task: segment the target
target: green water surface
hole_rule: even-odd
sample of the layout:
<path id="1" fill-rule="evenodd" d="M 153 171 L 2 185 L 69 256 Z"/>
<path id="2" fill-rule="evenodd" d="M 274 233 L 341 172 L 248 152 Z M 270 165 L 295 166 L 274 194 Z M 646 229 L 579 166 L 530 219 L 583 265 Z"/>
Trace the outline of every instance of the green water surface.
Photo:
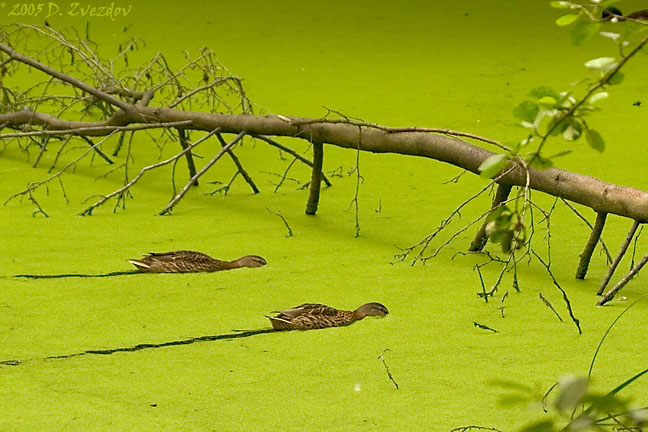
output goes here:
<path id="1" fill-rule="evenodd" d="M 21 360 L 20 365 L 0 365 L 0 431 L 263 431 L 279 430 L 444 431 L 473 424 L 510 431 L 542 415 L 538 406 L 498 406 L 501 391 L 491 380 L 506 379 L 536 386 L 541 394 L 564 373 L 585 374 L 599 338 L 622 308 L 648 290 L 641 274 L 610 306 L 597 309 L 595 292 L 606 269 L 604 256 L 597 249 L 586 281 L 574 281 L 573 274 L 589 229 L 561 204 L 551 216 L 552 270 L 568 294 L 584 334 L 570 322 L 561 295 L 538 263 L 519 268 L 520 294 L 514 291 L 509 273 L 494 299 L 486 303 L 476 295 L 482 289 L 473 266 L 485 258 L 454 254 L 465 250 L 475 229 L 469 229 L 426 265 L 398 262 L 393 256 L 434 230 L 453 209 L 487 183 L 467 174 L 457 183 L 446 183 L 462 171 L 433 161 L 395 155 L 360 154 L 359 237 L 355 239 L 355 152 L 325 147 L 325 172 L 341 168 L 331 187 L 323 190 L 317 217 L 303 214 L 307 192 L 291 181 L 274 194 L 272 184 L 289 163 L 261 142 L 246 141 L 236 152 L 263 191 L 255 196 L 239 177 L 228 195 L 210 195 L 210 181 L 228 181 L 235 169 L 228 160 L 216 165 L 167 218 L 155 215 L 171 198 L 170 169 L 150 175 L 133 190 L 135 198 L 116 214 L 110 202 L 91 217 L 76 216 L 89 195 L 113 191 L 122 184 L 121 173 L 97 179 L 106 169 L 98 159 L 64 176 L 68 205 L 56 183 L 37 197 L 50 217 L 33 216 L 31 202 L 14 200 L 0 208 L 0 361 Z M 582 63 L 591 58 L 615 53 L 613 45 L 599 39 L 574 49 L 566 33 L 552 23 L 559 14 L 543 1 L 377 2 L 309 1 L 196 1 L 189 4 L 166 1 L 134 1 L 128 18 L 111 19 L 54 16 L 47 19 L 51 26 L 72 25 L 89 32 L 112 55 L 120 39 L 134 35 L 147 43 L 134 57 L 148 58 L 160 50 L 178 65 L 185 49 L 196 55 L 202 46 L 211 47 L 226 66 L 243 79 L 249 98 L 272 113 L 319 117 L 331 108 L 357 118 L 392 126 L 423 126 L 459 129 L 502 140 L 523 136 L 509 111 L 539 83 L 561 89 L 587 75 Z M 640 56 L 627 66 L 625 82 L 615 90 L 594 120 L 608 143 L 603 156 L 580 142 L 569 146 L 576 151 L 560 160 L 560 167 L 647 190 L 645 137 L 648 101 L 647 56 Z M 385 304 L 391 312 L 385 319 L 367 319 L 345 328 L 267 334 L 137 350 L 42 360 L 46 357 L 172 342 L 269 327 L 265 314 L 305 302 L 320 302 L 348 310 L 371 300 Z M 267 267 L 209 274 L 152 275 L 46 279 L 12 278 L 18 274 L 100 274 L 131 269 L 126 260 L 151 251 L 196 249 L 226 260 L 253 253 L 267 258 Z M 648 306 L 640 302 L 614 328 L 594 368 L 594 385 L 603 391 L 646 367 Z M 1 200 L 48 175 L 45 168 L 31 169 L 32 155 L 10 146 L 0 156 Z M 134 144 L 135 164 L 142 167 L 157 160 L 159 150 L 141 133 Z M 603 236 L 614 254 L 631 222 L 611 216 Z M 482 196 L 439 240 L 443 241 L 485 210 L 490 198 Z M 43 23 L 43 18 L 8 17 L 12 2 L 6 2 L 0 22 Z M 646 406 L 646 380 L 637 382 L 627 390 Z M 487 287 L 499 276 L 497 266 L 482 269 Z M 308 182 L 309 170 L 295 165 L 289 176 Z M 560 322 L 538 297 L 542 292 L 566 322 Z M 546 257 L 544 224 L 534 239 Z M 290 238 L 281 219 L 266 209 L 281 212 L 295 234 Z M 208 158 L 220 145 L 214 141 L 198 153 Z M 536 194 L 537 202 L 550 208 L 554 199 Z M 640 237 L 637 254 L 645 254 L 647 241 Z M 494 333 L 474 327 L 474 321 L 498 330 Z M 548 152 L 564 150 L 565 144 L 556 142 Z M 500 299 L 508 290 L 503 319 Z M 180 163 L 177 176 L 183 181 L 186 172 Z M 305 143 L 284 141 L 304 151 Z M 592 211 L 578 207 L 593 222 Z M 624 272 L 630 264 L 629 256 L 620 266 Z"/>

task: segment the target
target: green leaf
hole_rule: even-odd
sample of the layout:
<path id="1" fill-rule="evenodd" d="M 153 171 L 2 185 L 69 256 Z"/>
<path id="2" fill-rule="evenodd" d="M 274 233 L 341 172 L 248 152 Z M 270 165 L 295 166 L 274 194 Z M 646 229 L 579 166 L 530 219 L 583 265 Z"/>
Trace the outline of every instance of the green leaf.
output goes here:
<path id="1" fill-rule="evenodd" d="M 571 24 L 578 19 L 579 15 L 577 14 L 565 14 L 567 15 L 563 15 L 556 20 L 555 23 L 559 26 L 567 26 Z"/>
<path id="2" fill-rule="evenodd" d="M 558 9 L 571 9 L 576 5 L 573 3 L 565 1 L 552 1 L 549 3 L 551 7 Z"/>
<path id="3" fill-rule="evenodd" d="M 539 170 L 549 169 L 549 168 L 553 167 L 553 163 L 551 159 L 545 158 L 539 155 L 537 155 L 530 160 L 529 163 L 532 168 Z"/>
<path id="4" fill-rule="evenodd" d="M 540 99 L 546 96 L 549 96 L 557 100 L 560 98 L 560 94 L 552 88 L 547 86 L 539 86 L 532 89 L 528 94 L 538 99 Z"/>
<path id="5" fill-rule="evenodd" d="M 570 119 L 566 118 L 563 118 L 559 121 L 557 118 L 561 116 L 555 115 L 547 125 L 547 132 L 552 129 L 551 136 L 555 136 L 565 131 L 570 123 Z M 557 124 L 558 121 L 560 122 Z"/>
<path id="6" fill-rule="evenodd" d="M 592 36 L 597 33 L 600 27 L 599 23 L 591 21 L 585 18 L 581 17 L 573 23 L 575 24 L 571 28 L 570 37 L 572 44 L 579 45 Z"/>
<path id="7" fill-rule="evenodd" d="M 572 141 L 577 140 L 581 136 L 582 132 L 582 124 L 578 120 L 572 119 L 569 124 L 569 125 L 563 132 L 563 138 L 567 140 Z"/>
<path id="8" fill-rule="evenodd" d="M 640 424 L 648 424 L 648 408 L 638 408 L 640 409 L 635 409 L 630 411 L 631 418 L 632 418 L 635 423 Z"/>
<path id="9" fill-rule="evenodd" d="M 620 71 L 617 71 L 610 79 L 609 77 L 608 83 L 611 85 L 617 85 L 621 83 L 623 81 L 624 77 L 624 73 Z"/>
<path id="10" fill-rule="evenodd" d="M 560 389 L 560 392 L 555 402 L 556 407 L 562 412 L 566 412 L 570 411 L 580 404 L 587 392 L 588 386 L 588 381 L 586 377 L 568 376 L 562 378 L 557 382 Z"/>
<path id="11" fill-rule="evenodd" d="M 600 35 L 610 39 L 614 41 L 614 42 L 618 42 L 618 41 L 621 36 L 619 33 L 609 32 L 600 32 Z"/>
<path id="12" fill-rule="evenodd" d="M 549 130 L 550 126 L 555 120 L 557 115 L 559 114 L 557 110 L 551 109 L 541 109 L 538 114 L 534 122 L 534 126 L 536 131 L 540 131 L 544 134 Z"/>
<path id="13" fill-rule="evenodd" d="M 510 162 L 507 158 L 507 154 L 496 154 L 489 157 L 479 166 L 480 176 L 484 178 L 492 178 L 503 169 L 508 166 Z"/>
<path id="14" fill-rule="evenodd" d="M 543 106 L 548 108 L 552 108 L 554 107 L 556 103 L 556 99 L 554 97 L 550 96 L 543 96 L 543 97 L 539 99 L 538 103 Z"/>
<path id="15" fill-rule="evenodd" d="M 606 72 L 610 70 L 614 67 L 616 63 L 616 59 L 609 57 L 601 57 L 594 59 L 590 60 L 585 63 L 585 66 L 590 69 L 595 70 Z"/>
<path id="16" fill-rule="evenodd" d="M 588 144 L 594 149 L 602 153 L 605 149 L 605 143 L 602 137 L 599 132 L 593 129 L 586 127 L 585 132 L 586 139 Z"/>
<path id="17" fill-rule="evenodd" d="M 538 113 L 539 109 L 536 103 L 529 101 L 524 101 L 517 105 L 513 110 L 514 116 L 526 122 L 533 123 Z"/>
<path id="18" fill-rule="evenodd" d="M 587 415 L 581 415 L 572 420 L 569 425 L 570 429 L 569 430 L 574 432 L 591 430 L 591 428 L 594 424 L 594 420 L 591 416 Z"/>
<path id="19" fill-rule="evenodd" d="M 590 103 L 595 103 L 600 100 L 607 98 L 609 95 L 609 93 L 604 91 L 600 92 L 599 92 L 591 96 L 589 100 Z"/>

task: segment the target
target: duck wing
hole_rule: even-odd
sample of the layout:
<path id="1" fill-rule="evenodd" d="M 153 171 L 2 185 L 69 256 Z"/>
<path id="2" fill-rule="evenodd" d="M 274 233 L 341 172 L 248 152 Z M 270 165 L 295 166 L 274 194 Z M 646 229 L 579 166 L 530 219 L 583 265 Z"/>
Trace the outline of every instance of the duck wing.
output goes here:
<path id="1" fill-rule="evenodd" d="M 149 253 L 142 259 L 149 259 L 153 261 L 163 261 L 165 262 L 180 261 L 203 262 L 208 263 L 213 261 L 214 259 L 208 255 L 200 252 L 187 250 L 181 250 L 177 251 L 174 251 L 158 253 L 154 252 Z"/>
<path id="2" fill-rule="evenodd" d="M 293 319 L 299 316 L 304 315 L 335 315 L 339 310 L 323 304 L 305 303 L 300 305 L 299 305 L 292 308 L 280 311 L 278 317 L 286 319 Z"/>
<path id="3" fill-rule="evenodd" d="M 175 273 L 180 272 L 192 272 L 211 271 L 215 270 L 220 262 L 207 255 L 200 252 L 184 250 L 158 253 L 150 253 L 141 259 L 137 260 L 128 260 L 133 264 L 141 271 L 150 272 Z"/>

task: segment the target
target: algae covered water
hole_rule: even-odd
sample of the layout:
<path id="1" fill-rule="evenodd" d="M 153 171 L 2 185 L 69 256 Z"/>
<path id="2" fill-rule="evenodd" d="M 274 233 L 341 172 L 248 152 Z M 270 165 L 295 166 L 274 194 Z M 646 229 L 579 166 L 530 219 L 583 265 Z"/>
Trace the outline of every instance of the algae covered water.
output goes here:
<path id="1" fill-rule="evenodd" d="M 596 288 L 606 269 L 605 256 L 596 252 L 587 281 L 574 281 L 572 275 L 590 229 L 565 206 L 558 205 L 551 216 L 552 270 L 569 296 L 584 333 L 578 335 L 550 278 L 538 262 L 520 265 L 518 294 L 508 273 L 495 298 L 486 304 L 478 295 L 482 288 L 474 268 L 484 257 L 463 255 L 474 231 L 468 229 L 435 258 L 414 266 L 395 257 L 401 249 L 419 241 L 487 182 L 458 170 L 430 160 L 394 155 L 359 154 L 358 238 L 355 209 L 358 161 L 353 151 L 325 147 L 324 169 L 334 185 L 323 189 L 317 216 L 304 215 L 310 169 L 295 164 L 280 189 L 276 185 L 291 161 L 260 141 L 246 140 L 235 151 L 262 192 L 255 195 L 239 176 L 226 194 L 211 192 L 230 181 L 236 169 L 229 159 L 218 163 L 168 216 L 156 216 L 172 196 L 171 167 L 144 178 L 122 210 L 108 204 L 87 217 L 77 216 L 92 194 L 107 194 L 123 185 L 122 171 L 107 175 L 101 160 L 86 161 L 62 177 L 66 198 L 56 183 L 36 197 L 49 217 L 38 214 L 29 199 L 13 200 L 0 208 L 0 312 L 0 371 L 2 430 L 272 430 L 288 427 L 299 430 L 447 430 L 472 424 L 509 431 L 539 416 L 536 407 L 498 405 L 503 390 L 492 381 L 504 379 L 545 390 L 562 374 L 585 374 L 600 336 L 625 305 L 647 292 L 642 274 L 622 292 L 627 301 L 596 309 Z M 287 115 L 322 117 L 331 109 L 355 118 L 392 126 L 448 127 L 507 141 L 521 134 L 510 111 L 536 85 L 562 87 L 585 76 L 584 61 L 607 53 L 598 40 L 575 49 L 554 22 L 558 14 L 544 2 L 499 2 L 489 1 L 396 3 L 390 2 L 195 2 L 183 8 L 174 2 L 114 3 L 132 11 L 125 17 L 47 16 L 49 26 L 72 26 L 90 35 L 107 55 L 114 55 L 121 40 L 134 36 L 143 42 L 130 60 L 133 64 L 162 51 L 173 65 L 183 63 L 183 49 L 195 54 L 206 45 L 242 82 L 256 109 Z M 645 106 L 633 104 L 647 95 L 644 55 L 628 66 L 625 79 L 594 118 L 608 142 L 603 156 L 577 142 L 559 166 L 611 182 L 647 189 L 648 181 L 640 174 L 648 159 L 643 147 Z M 646 306 L 640 303 L 620 320 L 605 345 L 594 370 L 595 387 L 608 390 L 644 367 Z M 272 332 L 265 315 L 306 302 L 351 309 L 368 302 L 381 302 L 391 311 L 384 319 L 367 318 L 348 327 L 304 332 Z M 176 249 L 194 249 L 228 261 L 250 253 L 266 258 L 267 266 L 204 274 L 130 274 L 129 258 Z M 8 143 L 0 155 L 1 200 L 48 176 L 46 163 L 32 170 L 35 154 Z M 160 150 L 142 133 L 133 144 L 133 167 L 144 166 L 176 153 L 170 146 Z M 610 217 L 604 237 L 612 252 L 624 238 L 630 222 Z M 1 21 L 43 24 L 45 16 L 11 16 L 8 2 Z M 462 222 L 478 216 L 489 204 L 488 196 L 462 212 Z M 221 145 L 215 141 L 200 151 L 196 163 L 201 167 Z M 646 382 L 637 381 L 628 391 L 639 399 L 646 393 Z M 83 275 L 96 277 L 14 278 L 18 275 Z M 482 269 L 487 284 L 498 278 L 498 267 Z M 186 180 L 186 168 L 177 164 L 177 185 Z M 553 304 L 564 323 L 541 301 L 540 293 Z M 646 241 L 639 237 L 636 256 L 645 254 Z M 550 208 L 554 199 L 538 196 L 538 202 Z M 309 155 L 305 143 L 286 142 Z M 579 208 L 592 222 L 595 216 Z"/>

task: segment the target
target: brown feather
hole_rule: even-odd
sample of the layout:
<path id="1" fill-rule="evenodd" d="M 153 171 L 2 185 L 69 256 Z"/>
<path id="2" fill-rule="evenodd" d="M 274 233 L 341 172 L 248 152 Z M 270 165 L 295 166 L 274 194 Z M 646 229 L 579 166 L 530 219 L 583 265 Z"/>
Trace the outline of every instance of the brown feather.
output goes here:
<path id="1" fill-rule="evenodd" d="M 223 270 L 227 270 L 242 267 L 257 267 L 267 264 L 264 258 L 257 256 L 246 256 L 233 261 L 223 261 L 215 259 L 210 256 L 200 252 L 187 250 L 174 251 L 159 253 L 150 253 L 142 258 L 129 260 L 129 262 L 135 265 L 139 271 L 143 272 L 162 273 L 182 273 L 211 272 Z"/>
<path id="2" fill-rule="evenodd" d="M 385 315 L 388 313 L 387 308 L 378 303 L 371 303 L 363 305 L 354 311 L 340 310 L 321 304 L 314 304 L 306 303 L 295 307 L 281 311 L 274 317 L 267 316 L 275 330 L 303 330 L 316 329 L 349 325 L 358 320 L 362 319 L 368 315 Z"/>

